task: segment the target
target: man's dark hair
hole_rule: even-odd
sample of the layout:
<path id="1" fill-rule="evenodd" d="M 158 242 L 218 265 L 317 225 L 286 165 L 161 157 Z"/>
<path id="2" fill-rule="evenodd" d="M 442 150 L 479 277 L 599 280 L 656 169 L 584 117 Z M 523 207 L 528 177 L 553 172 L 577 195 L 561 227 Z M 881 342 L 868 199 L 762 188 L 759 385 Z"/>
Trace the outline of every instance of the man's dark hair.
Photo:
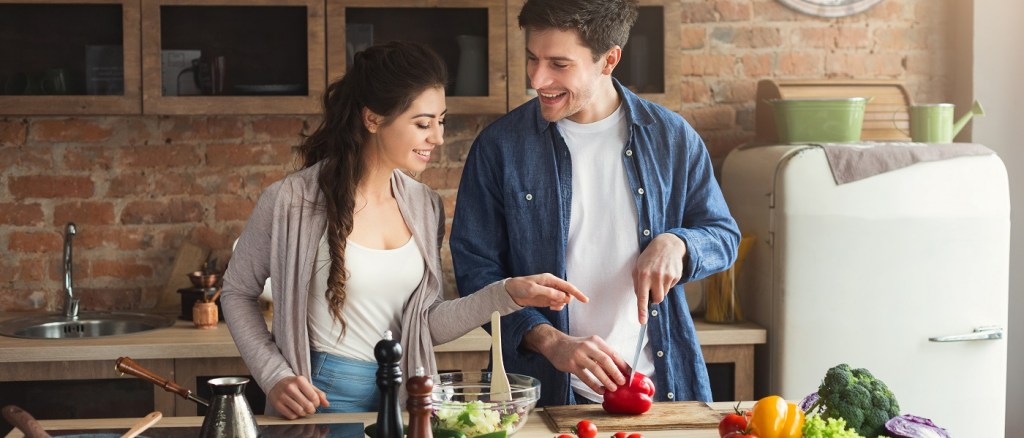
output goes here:
<path id="1" fill-rule="evenodd" d="M 636 21 L 638 14 L 638 5 L 636 0 L 527 0 L 523 6 L 518 17 L 518 25 L 526 31 L 550 29 L 575 30 L 585 46 L 589 48 L 595 61 L 604 53 L 616 45 L 624 47 L 628 39 L 630 29 Z"/>

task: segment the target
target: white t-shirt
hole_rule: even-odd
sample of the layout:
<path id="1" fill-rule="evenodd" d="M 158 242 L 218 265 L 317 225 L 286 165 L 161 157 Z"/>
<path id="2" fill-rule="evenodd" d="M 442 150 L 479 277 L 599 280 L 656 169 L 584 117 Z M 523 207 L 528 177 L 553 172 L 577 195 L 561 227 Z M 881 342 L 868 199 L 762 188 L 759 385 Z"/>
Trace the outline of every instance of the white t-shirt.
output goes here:
<path id="1" fill-rule="evenodd" d="M 398 335 L 401 331 L 401 317 L 403 309 L 423 277 L 425 270 L 424 261 L 415 242 L 412 238 L 403 246 L 392 250 L 382 250 L 363 247 L 349 240 L 346 245 L 345 264 L 349 277 L 346 284 L 346 300 L 341 312 L 347 324 L 345 336 L 339 341 L 341 326 L 332 317 L 325 294 L 330 265 L 330 254 L 325 233 L 320 239 L 312 280 L 309 287 L 308 312 L 308 326 L 311 348 L 317 351 L 370 362 L 376 362 L 373 352 L 374 347 L 383 337 L 383 333 L 388 330 Z"/>
<path id="2" fill-rule="evenodd" d="M 565 118 L 556 123 L 568 146 L 572 163 L 572 200 L 566 260 L 567 280 L 589 296 L 591 302 L 582 304 L 574 300 L 569 305 L 569 335 L 574 336 L 598 335 L 628 363 L 633 360 L 639 329 L 636 296 L 633 288 L 632 273 L 639 255 L 638 228 L 638 215 L 624 168 L 624 152 L 628 133 L 624 110 L 620 107 L 605 119 L 590 124 L 579 124 Z M 647 339 L 636 370 L 652 377 L 655 369 Z M 596 402 L 602 401 L 602 397 L 573 375 L 570 384 L 576 392 Z"/>

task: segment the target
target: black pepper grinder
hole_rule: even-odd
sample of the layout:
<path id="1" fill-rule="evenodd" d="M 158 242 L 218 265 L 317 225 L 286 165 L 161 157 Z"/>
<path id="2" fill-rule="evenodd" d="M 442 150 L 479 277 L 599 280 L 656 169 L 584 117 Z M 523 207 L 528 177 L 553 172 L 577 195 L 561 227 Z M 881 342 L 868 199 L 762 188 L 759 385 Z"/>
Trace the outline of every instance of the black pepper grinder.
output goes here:
<path id="1" fill-rule="evenodd" d="M 433 411 L 431 400 L 431 394 L 433 387 L 433 382 L 430 376 L 425 375 L 423 367 L 417 367 L 414 376 L 408 379 L 407 388 L 409 395 L 407 402 L 407 409 L 409 413 L 409 428 L 407 438 L 433 438 L 431 424 L 431 415 Z"/>
<path id="2" fill-rule="evenodd" d="M 402 347 L 397 341 L 393 340 L 391 331 L 385 331 L 384 338 L 375 345 L 374 354 L 378 364 L 376 383 L 380 392 L 377 419 L 377 438 L 402 438 L 404 434 L 402 419 L 402 412 L 398 396 L 400 387 L 402 383 L 402 375 L 399 364 L 402 354 Z"/>

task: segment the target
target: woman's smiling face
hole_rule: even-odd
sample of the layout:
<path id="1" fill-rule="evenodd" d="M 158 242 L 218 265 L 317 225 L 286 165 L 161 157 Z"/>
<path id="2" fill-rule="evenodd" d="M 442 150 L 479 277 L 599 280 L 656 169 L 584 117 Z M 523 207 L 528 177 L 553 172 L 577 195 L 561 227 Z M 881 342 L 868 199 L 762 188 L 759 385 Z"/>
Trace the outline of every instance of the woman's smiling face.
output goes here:
<path id="1" fill-rule="evenodd" d="M 444 122 L 446 114 L 445 93 L 443 88 L 432 88 L 425 89 L 416 97 L 408 109 L 389 122 L 383 125 L 374 133 L 377 141 L 370 149 L 376 152 L 377 164 L 388 169 L 401 169 L 418 173 L 425 170 L 434 148 L 443 144 Z"/>

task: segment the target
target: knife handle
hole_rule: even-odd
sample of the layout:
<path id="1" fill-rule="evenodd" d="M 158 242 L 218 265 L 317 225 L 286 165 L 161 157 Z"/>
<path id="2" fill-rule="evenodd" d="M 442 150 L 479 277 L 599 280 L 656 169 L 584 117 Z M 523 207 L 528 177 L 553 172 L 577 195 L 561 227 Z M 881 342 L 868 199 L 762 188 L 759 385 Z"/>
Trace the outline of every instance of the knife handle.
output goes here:
<path id="1" fill-rule="evenodd" d="M 181 386 L 174 382 L 151 372 L 137 363 L 129 357 L 121 357 L 116 360 L 115 370 L 121 373 L 135 376 L 152 383 L 160 387 L 169 392 L 175 393 L 184 398 L 191 399 L 192 394 L 190 390 Z"/>

